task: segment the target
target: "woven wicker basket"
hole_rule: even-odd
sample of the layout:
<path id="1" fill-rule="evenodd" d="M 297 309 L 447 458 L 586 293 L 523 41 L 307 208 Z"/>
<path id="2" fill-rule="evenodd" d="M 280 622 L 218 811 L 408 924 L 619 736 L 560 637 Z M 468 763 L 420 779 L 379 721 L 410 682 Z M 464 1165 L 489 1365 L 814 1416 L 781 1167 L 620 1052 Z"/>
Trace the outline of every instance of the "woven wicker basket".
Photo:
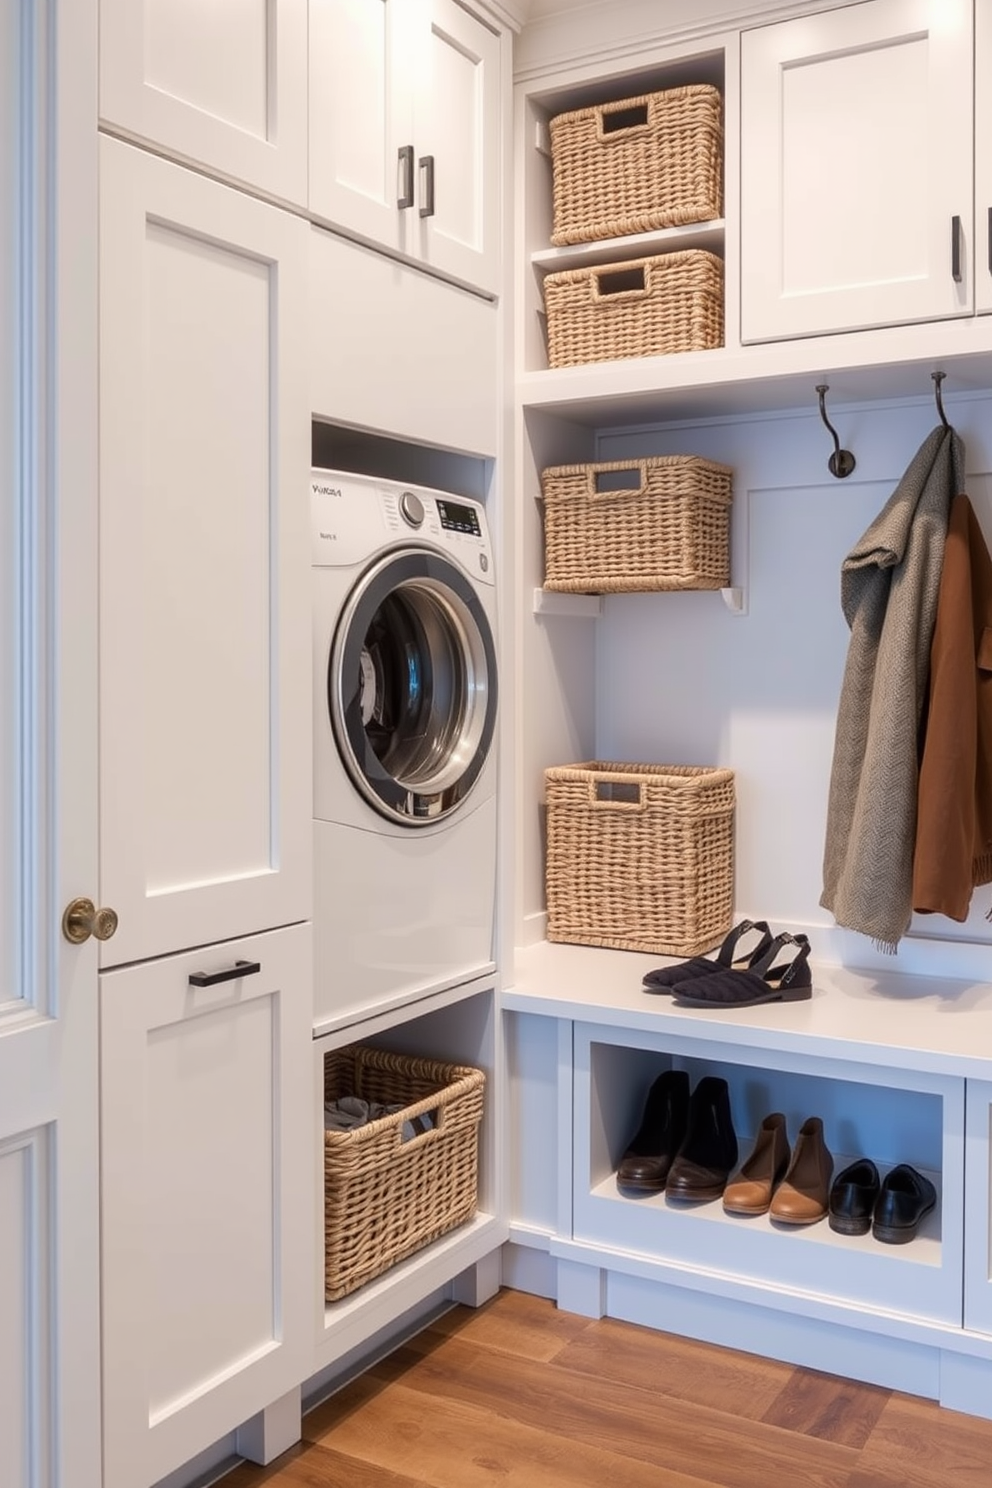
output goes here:
<path id="1" fill-rule="evenodd" d="M 721 172 L 723 141 L 720 94 L 715 87 L 695 84 L 557 115 L 550 122 L 553 174 L 553 244 L 558 246 L 714 219 L 722 214 Z"/>
<path id="2" fill-rule="evenodd" d="M 335 1302 L 476 1214 L 478 1179 L 478 1130 L 483 1108 L 484 1073 L 474 1068 L 393 1054 L 358 1044 L 328 1053 L 325 1059 L 324 1093 L 326 1102 L 350 1095 L 385 1104 L 403 1103 L 403 1110 L 349 1131 L 324 1133 L 325 1201 L 325 1299 Z M 430 1112 L 434 1126 L 409 1140 L 401 1138 L 405 1120 Z"/>
<path id="3" fill-rule="evenodd" d="M 613 265 L 572 269 L 546 275 L 543 288 L 547 315 L 549 364 L 552 368 L 617 359 L 711 349 L 724 344 L 723 261 L 707 251 L 696 249 L 649 257 Z"/>
<path id="4" fill-rule="evenodd" d="M 732 496 L 732 468 L 686 454 L 633 461 L 570 465 L 546 469 L 541 476 L 545 515 L 545 588 L 553 591 L 610 593 L 691 589 L 716 589 L 729 585 L 729 513 Z M 600 481 L 614 487 L 611 475 L 630 479 L 622 489 L 599 489 Z"/>
<path id="5" fill-rule="evenodd" d="M 730 928 L 733 905 L 733 851 L 734 775 L 730 769 L 590 762 L 545 771 L 547 814 L 547 940 L 679 956 L 699 954 L 719 943 Z"/>

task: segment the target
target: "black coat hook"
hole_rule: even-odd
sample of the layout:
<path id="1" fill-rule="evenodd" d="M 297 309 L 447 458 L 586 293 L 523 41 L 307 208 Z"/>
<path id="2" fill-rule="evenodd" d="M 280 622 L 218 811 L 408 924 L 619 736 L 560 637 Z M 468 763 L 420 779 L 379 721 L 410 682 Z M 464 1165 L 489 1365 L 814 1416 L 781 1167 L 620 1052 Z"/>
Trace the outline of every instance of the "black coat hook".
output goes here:
<path id="1" fill-rule="evenodd" d="M 945 430 L 951 430 L 951 426 L 949 423 L 944 410 L 942 398 L 942 389 L 941 385 L 946 375 L 943 371 L 930 373 L 934 384 L 935 397 L 938 414 Z"/>
<path id="2" fill-rule="evenodd" d="M 838 434 L 826 416 L 825 397 L 829 385 L 821 384 L 816 387 L 819 398 L 819 408 L 821 419 L 833 438 L 835 451 L 829 456 L 828 467 L 831 474 L 840 479 L 847 477 L 855 468 L 856 462 L 853 453 L 841 448 Z"/>

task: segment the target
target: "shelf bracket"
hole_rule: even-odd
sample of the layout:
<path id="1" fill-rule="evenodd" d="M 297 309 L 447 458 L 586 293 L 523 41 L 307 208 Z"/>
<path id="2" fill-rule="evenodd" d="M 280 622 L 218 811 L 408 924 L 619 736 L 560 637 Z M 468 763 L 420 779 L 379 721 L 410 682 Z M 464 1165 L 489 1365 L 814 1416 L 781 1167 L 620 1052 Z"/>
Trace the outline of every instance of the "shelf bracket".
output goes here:
<path id="1" fill-rule="evenodd" d="M 533 592 L 533 614 L 540 616 L 555 616 L 597 619 L 603 612 L 603 601 L 600 595 L 560 592 L 536 588 Z"/>
<path id="2" fill-rule="evenodd" d="M 740 587 L 722 587 L 719 592 L 728 611 L 736 615 L 746 615 L 748 611 L 746 591 Z"/>

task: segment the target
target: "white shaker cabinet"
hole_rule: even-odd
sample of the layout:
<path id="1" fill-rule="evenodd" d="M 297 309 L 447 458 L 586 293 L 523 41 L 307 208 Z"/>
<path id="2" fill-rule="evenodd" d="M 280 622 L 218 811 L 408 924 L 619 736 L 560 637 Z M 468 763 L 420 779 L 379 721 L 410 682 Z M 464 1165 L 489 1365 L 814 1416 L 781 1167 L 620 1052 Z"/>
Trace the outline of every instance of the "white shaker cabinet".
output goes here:
<path id="1" fill-rule="evenodd" d="M 500 36 L 452 0 L 310 0 L 310 209 L 315 219 L 414 260 L 446 276 L 493 294 L 499 289 Z"/>
<path id="2" fill-rule="evenodd" d="M 314 1173 L 311 1080 L 310 928 L 299 926 L 101 974 L 104 1488 L 140 1488 L 162 1477 L 299 1385 L 311 1370 L 314 1331 L 313 1256 Z"/>
<path id="3" fill-rule="evenodd" d="M 978 0 L 975 11 L 975 265 L 976 309 L 979 314 L 992 313 L 992 9 L 986 0 Z"/>
<path id="4" fill-rule="evenodd" d="M 974 308 L 973 213 L 972 0 L 871 0 L 745 32 L 741 41 L 741 216 L 742 340 L 753 342 L 971 314 Z"/>
<path id="5" fill-rule="evenodd" d="M 202 0 L 100 0 L 100 119 L 105 125 L 127 136 L 154 144 L 169 154 L 249 185 L 268 195 L 305 206 L 307 184 L 307 0 L 240 0 L 235 4 L 206 3 Z"/>
<path id="6" fill-rule="evenodd" d="M 100 391 L 100 597 L 101 895 L 121 917 L 118 932 L 103 948 L 103 966 L 130 962 L 308 919 L 311 911 L 310 699 L 307 519 L 310 432 L 306 326 L 309 227 L 299 218 L 111 138 L 101 140 Z"/>

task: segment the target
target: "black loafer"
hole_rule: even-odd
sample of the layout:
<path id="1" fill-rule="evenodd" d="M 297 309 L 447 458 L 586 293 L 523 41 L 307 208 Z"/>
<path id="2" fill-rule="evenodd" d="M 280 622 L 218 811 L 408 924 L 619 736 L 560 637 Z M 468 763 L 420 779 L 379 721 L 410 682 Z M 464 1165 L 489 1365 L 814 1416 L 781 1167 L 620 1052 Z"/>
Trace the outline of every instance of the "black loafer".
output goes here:
<path id="1" fill-rule="evenodd" d="M 845 1168 L 836 1178 L 830 1191 L 828 1222 L 830 1229 L 845 1235 L 865 1235 L 871 1227 L 874 1209 L 880 1192 L 880 1177 L 875 1164 L 867 1159 L 861 1159 Z"/>
<path id="2" fill-rule="evenodd" d="M 920 1222 L 936 1205 L 936 1189 L 930 1181 L 909 1165 L 903 1164 L 891 1170 L 882 1182 L 873 1215 L 872 1232 L 874 1238 L 885 1243 L 896 1244 L 906 1243 L 915 1238 Z"/>

